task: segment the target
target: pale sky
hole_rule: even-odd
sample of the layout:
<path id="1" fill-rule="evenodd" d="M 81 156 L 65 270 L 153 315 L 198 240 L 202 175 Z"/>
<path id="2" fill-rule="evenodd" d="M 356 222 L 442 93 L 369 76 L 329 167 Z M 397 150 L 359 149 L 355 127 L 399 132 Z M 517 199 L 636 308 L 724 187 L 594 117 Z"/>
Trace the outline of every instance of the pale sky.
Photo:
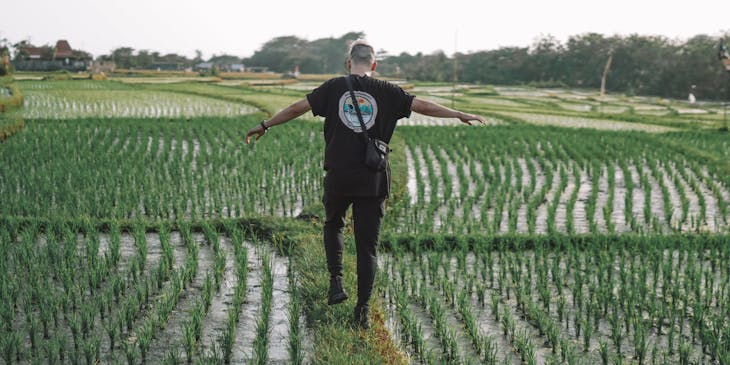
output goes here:
<path id="1" fill-rule="evenodd" d="M 121 46 L 194 56 L 196 48 L 202 50 L 204 58 L 223 53 L 244 57 L 250 56 L 267 41 L 276 36 L 294 35 L 309 40 L 326 37 L 338 37 L 349 31 L 363 31 L 376 49 L 385 49 L 390 54 L 443 51 L 451 55 L 455 49 L 463 53 L 494 49 L 504 46 L 529 46 L 541 35 L 551 34 L 563 42 L 570 36 L 584 33 L 661 35 L 674 39 L 684 40 L 696 34 L 718 35 L 730 30 L 730 0 L 617 0 L 467 1 L 463 0 L 427 1 L 369 0 L 358 2 L 264 0 L 260 1 L 211 0 L 205 1 L 177 0 L 136 0 L 114 1 L 84 0 L 27 0 L 6 2 L 2 6 L 0 37 L 16 42 L 27 38 L 36 45 L 53 44 L 59 39 L 67 39 L 73 48 L 85 50 L 97 57 Z"/>

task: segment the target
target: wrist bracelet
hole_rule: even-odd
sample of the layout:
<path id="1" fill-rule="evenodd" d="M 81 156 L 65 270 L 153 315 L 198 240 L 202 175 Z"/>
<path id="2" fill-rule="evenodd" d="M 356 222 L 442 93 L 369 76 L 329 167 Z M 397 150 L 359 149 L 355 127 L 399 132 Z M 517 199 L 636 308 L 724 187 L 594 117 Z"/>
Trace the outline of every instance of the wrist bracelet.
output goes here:
<path id="1" fill-rule="evenodd" d="M 271 127 L 267 127 L 264 122 L 266 121 L 264 120 L 263 119 L 260 123 L 261 126 L 264 132 L 269 128 Z"/>

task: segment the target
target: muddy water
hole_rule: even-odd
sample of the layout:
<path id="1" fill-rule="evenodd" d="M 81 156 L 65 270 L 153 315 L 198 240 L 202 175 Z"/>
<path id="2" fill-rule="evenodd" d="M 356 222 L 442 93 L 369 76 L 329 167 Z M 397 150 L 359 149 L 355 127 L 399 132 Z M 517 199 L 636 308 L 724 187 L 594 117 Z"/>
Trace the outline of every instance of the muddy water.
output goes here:
<path id="1" fill-rule="evenodd" d="M 243 243 L 248 251 L 248 262 L 247 289 L 240 315 L 236 338 L 233 347 L 233 354 L 231 359 L 231 363 L 236 364 L 245 364 L 251 361 L 253 354 L 252 350 L 255 337 L 256 322 L 261 306 L 261 298 L 262 290 L 261 286 L 263 269 L 261 259 L 255 247 L 248 243 Z"/>
<path id="2" fill-rule="evenodd" d="M 208 354 L 212 343 L 217 343 L 226 329 L 228 317 L 228 312 L 232 303 L 235 289 L 238 284 L 236 273 L 235 255 L 229 239 L 225 237 L 220 237 L 220 248 L 226 255 L 226 262 L 220 285 L 220 289 L 215 292 L 212 298 L 211 305 L 207 314 L 203 319 L 201 341 L 198 347 L 198 354 Z M 214 262 L 204 263 L 205 268 L 214 268 Z"/>
<path id="3" fill-rule="evenodd" d="M 199 245 L 198 259 L 196 275 L 193 281 L 180 295 L 178 302 L 172 312 L 166 325 L 152 340 L 148 354 L 148 363 L 161 363 L 163 358 L 170 352 L 177 352 L 181 358 L 185 358 L 185 354 L 183 346 L 183 323 L 189 319 L 191 310 L 199 299 L 206 273 L 205 269 L 212 266 L 214 259 L 212 248 L 206 244 L 202 234 L 193 234 L 192 239 Z M 178 245 L 185 249 L 185 243 L 181 241 Z M 179 234 L 173 233 L 170 237 L 179 237 Z"/>
<path id="4" fill-rule="evenodd" d="M 615 183 L 614 188 L 614 196 L 612 216 L 611 218 L 617 232 L 625 232 L 630 230 L 630 227 L 626 220 L 625 211 L 625 200 L 627 192 L 626 183 L 626 179 L 632 176 L 624 176 L 623 170 L 619 166 L 615 166 L 614 173 L 615 171 L 614 179 Z"/>
<path id="5" fill-rule="evenodd" d="M 417 182 L 416 175 L 417 173 L 415 169 L 414 157 L 408 145 L 405 150 L 406 161 L 407 167 L 407 174 L 408 178 L 406 186 L 407 186 L 408 195 L 410 199 L 411 205 L 418 203 Z"/>
<path id="6" fill-rule="evenodd" d="M 585 170 L 581 169 L 580 171 L 578 195 L 573 209 L 574 227 L 576 233 L 587 233 L 589 230 L 589 223 L 587 220 L 586 211 L 586 207 L 590 198 L 592 187 L 592 182 L 591 178 Z"/>
<path id="7" fill-rule="evenodd" d="M 290 323 L 288 313 L 291 300 L 288 277 L 288 264 L 286 258 L 273 254 L 272 255 L 273 292 L 272 309 L 270 315 L 270 334 L 268 351 L 270 364 L 285 364 L 289 363 L 288 345 L 289 343 L 289 331 Z"/>

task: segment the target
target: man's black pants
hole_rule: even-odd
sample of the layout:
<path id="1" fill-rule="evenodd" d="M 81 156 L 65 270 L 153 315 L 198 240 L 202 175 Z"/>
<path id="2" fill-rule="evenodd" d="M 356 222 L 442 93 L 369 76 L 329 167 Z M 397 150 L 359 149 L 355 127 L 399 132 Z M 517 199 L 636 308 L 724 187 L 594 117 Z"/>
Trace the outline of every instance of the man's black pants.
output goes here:
<path id="1" fill-rule="evenodd" d="M 384 198 L 371 198 L 339 196 L 325 192 L 323 199 L 326 215 L 326 219 L 323 230 L 324 242 L 328 267 L 331 277 L 342 276 L 342 254 L 344 246 L 343 230 L 347 210 L 351 204 L 353 209 L 354 232 L 357 256 L 358 305 L 367 305 L 371 296 L 377 267 L 377 245 L 381 223 L 384 213 Z"/>

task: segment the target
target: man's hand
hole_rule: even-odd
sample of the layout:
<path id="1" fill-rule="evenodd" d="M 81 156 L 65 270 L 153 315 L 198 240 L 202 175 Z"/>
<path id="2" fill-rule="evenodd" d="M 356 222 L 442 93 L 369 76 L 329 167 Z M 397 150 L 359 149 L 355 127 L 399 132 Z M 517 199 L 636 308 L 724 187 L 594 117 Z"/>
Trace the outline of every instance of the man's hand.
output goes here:
<path id="1" fill-rule="evenodd" d="M 260 124 L 255 127 L 249 130 L 246 135 L 245 142 L 246 144 L 250 144 L 250 140 L 253 135 L 256 135 L 256 139 L 254 140 L 258 141 L 266 132 Z"/>
<path id="2" fill-rule="evenodd" d="M 486 121 L 483 117 L 479 115 L 463 113 L 463 112 L 459 114 L 459 118 L 461 122 L 470 125 L 472 125 L 471 121 L 474 120 L 478 121 L 480 123 L 485 125 Z"/>

